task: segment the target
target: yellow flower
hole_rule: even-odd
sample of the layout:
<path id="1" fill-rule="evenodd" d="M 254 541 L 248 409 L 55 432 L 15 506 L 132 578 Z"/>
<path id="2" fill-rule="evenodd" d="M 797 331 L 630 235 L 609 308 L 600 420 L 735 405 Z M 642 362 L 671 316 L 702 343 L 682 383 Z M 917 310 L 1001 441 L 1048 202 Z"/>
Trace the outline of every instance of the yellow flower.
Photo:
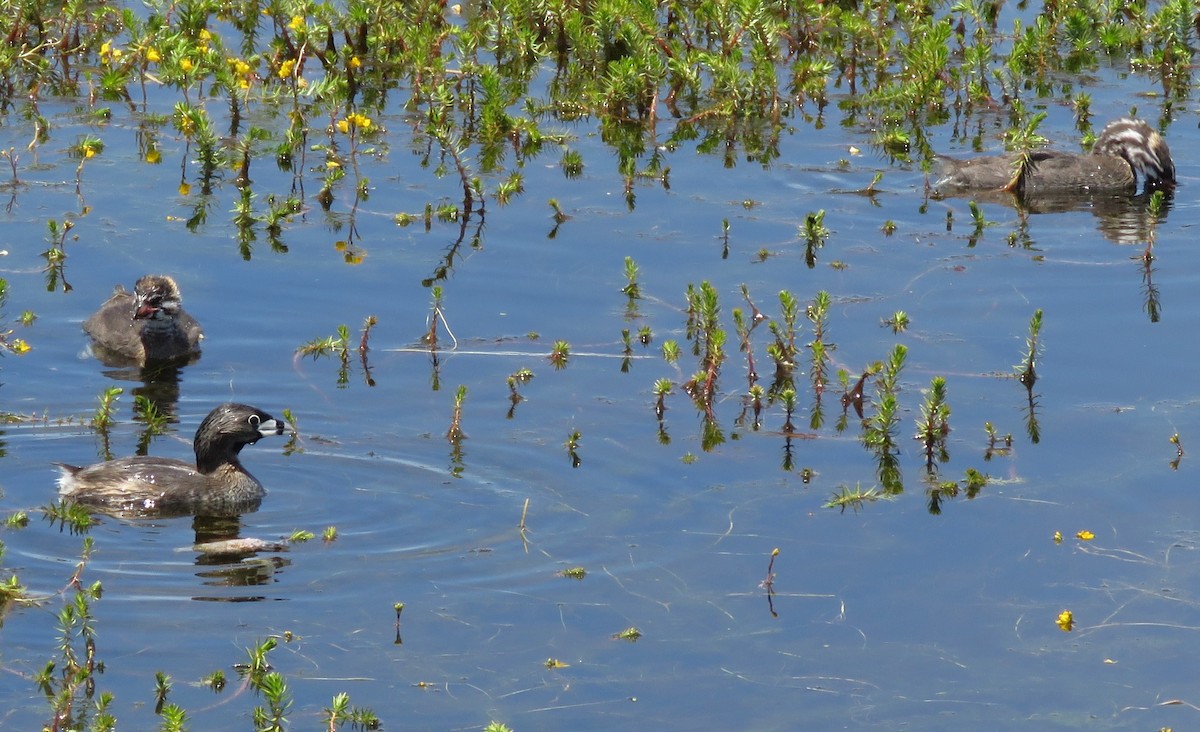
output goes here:
<path id="1" fill-rule="evenodd" d="M 94 157 L 97 153 L 96 147 L 90 144 L 84 144 L 82 147 L 82 152 L 85 159 L 90 159 Z"/>
<path id="2" fill-rule="evenodd" d="M 145 57 L 147 61 L 156 63 L 161 61 L 161 55 L 155 48 L 151 48 L 146 50 Z"/>
<path id="3" fill-rule="evenodd" d="M 1082 530 L 1078 532 L 1075 537 L 1083 541 L 1089 541 L 1094 540 L 1095 536 L 1093 532 L 1086 530 Z"/>
<path id="4" fill-rule="evenodd" d="M 123 51 L 118 48 L 112 50 L 112 57 L 115 59 L 119 59 L 123 55 Z"/>
<path id="5" fill-rule="evenodd" d="M 362 62 L 358 56 L 351 56 L 348 63 L 351 69 L 357 69 L 362 66 Z"/>
<path id="6" fill-rule="evenodd" d="M 1053 535 L 1053 541 L 1057 544 L 1062 544 L 1063 538 L 1061 532 L 1056 530 Z"/>
<path id="7" fill-rule="evenodd" d="M 359 113 L 352 113 L 347 115 L 344 120 L 339 120 L 337 124 L 337 129 L 343 133 L 348 133 L 351 127 L 357 128 L 367 133 L 373 127 L 374 123 L 369 117 Z"/>
<path id="8" fill-rule="evenodd" d="M 305 20 L 303 16 L 299 15 L 293 16 L 288 24 L 289 29 L 295 32 L 299 32 L 305 28 Z"/>
<path id="9" fill-rule="evenodd" d="M 1073 613 L 1069 610 L 1064 610 L 1057 616 L 1056 623 L 1063 632 L 1070 632 L 1073 627 Z"/>
<path id="10" fill-rule="evenodd" d="M 279 78 L 284 79 L 291 77 L 296 65 L 296 60 L 292 59 L 287 59 L 282 62 L 277 73 L 278 73 Z"/>
<path id="11" fill-rule="evenodd" d="M 201 29 L 198 35 L 199 39 L 203 41 L 207 41 L 211 40 L 211 33 L 206 29 Z"/>
<path id="12" fill-rule="evenodd" d="M 19 355 L 22 355 L 30 351 L 32 347 L 24 340 L 19 338 L 13 340 L 10 345 L 11 351 Z"/>
<path id="13" fill-rule="evenodd" d="M 145 162 L 152 164 L 159 164 L 161 161 L 161 153 L 156 147 L 152 147 L 146 151 L 145 158 Z"/>
<path id="14" fill-rule="evenodd" d="M 180 196 L 185 196 L 189 195 L 191 187 L 189 183 L 185 182 L 181 182 L 178 188 L 178 192 Z"/>
<path id="15" fill-rule="evenodd" d="M 327 169 L 336 169 L 341 167 L 340 162 L 331 159 L 326 162 Z"/>
<path id="16" fill-rule="evenodd" d="M 181 59 L 179 65 L 182 71 L 186 73 L 192 71 L 194 67 L 194 63 L 190 59 L 185 57 L 186 58 Z"/>

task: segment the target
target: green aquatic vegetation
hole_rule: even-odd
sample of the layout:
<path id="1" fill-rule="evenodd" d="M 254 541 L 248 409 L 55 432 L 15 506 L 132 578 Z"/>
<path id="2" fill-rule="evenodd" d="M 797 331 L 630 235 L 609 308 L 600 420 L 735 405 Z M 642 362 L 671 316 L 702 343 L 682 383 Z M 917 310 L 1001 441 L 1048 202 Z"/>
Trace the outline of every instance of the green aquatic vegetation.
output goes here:
<path id="1" fill-rule="evenodd" d="M 804 224 L 801 228 L 801 235 L 805 242 L 805 262 L 810 269 L 815 267 L 817 250 L 823 248 L 830 234 L 829 230 L 824 224 L 825 210 L 807 213 Z"/>
<path id="2" fill-rule="evenodd" d="M 856 512 L 869 503 L 873 503 L 882 500 L 889 500 L 894 499 L 895 495 L 888 492 L 882 491 L 875 487 L 863 489 L 859 483 L 853 488 L 846 486 L 839 486 L 830 499 L 821 507 L 826 508 L 838 508 L 843 514 L 846 508 L 850 508 Z"/>
<path id="3" fill-rule="evenodd" d="M 1040 359 L 1041 353 L 1040 333 L 1043 321 L 1043 313 L 1042 309 L 1037 309 L 1031 317 L 1025 350 L 1020 363 L 1012 367 L 1021 383 L 1031 388 L 1037 380 L 1036 365 Z"/>
<path id="4" fill-rule="evenodd" d="M 626 284 L 621 291 L 631 300 L 641 299 L 641 292 L 639 283 L 640 269 L 632 257 L 627 256 L 624 260 L 624 275 L 626 279 Z"/>
<path id="5" fill-rule="evenodd" d="M 713 400 L 717 391 L 719 371 L 725 359 L 724 345 L 726 337 L 725 331 L 720 325 L 719 315 L 720 311 L 719 297 L 715 288 L 707 281 L 703 281 L 698 288 L 689 283 L 686 294 L 688 303 L 686 333 L 691 342 L 693 355 L 698 356 L 700 370 L 682 386 L 683 391 L 691 396 L 699 408 L 711 417 Z"/>
<path id="6" fill-rule="evenodd" d="M 794 388 L 793 373 L 798 360 L 799 348 L 797 341 L 799 317 L 799 301 L 790 291 L 782 290 L 778 295 L 780 310 L 778 318 L 770 320 L 767 328 L 775 340 L 766 346 L 766 351 L 775 364 L 775 374 L 771 389 L 773 395 L 786 388 Z"/>
<path id="7" fill-rule="evenodd" d="M 90 424 L 93 429 L 104 434 L 110 428 L 114 421 L 113 412 L 116 402 L 120 395 L 124 393 L 124 388 L 113 386 L 107 388 L 99 395 L 97 407 L 92 417 Z"/>
<path id="8" fill-rule="evenodd" d="M 95 698 L 97 677 L 104 671 L 104 662 L 98 657 L 97 634 L 91 605 L 102 597 L 102 586 L 98 581 L 86 586 L 81 580 L 93 550 L 92 537 L 84 537 L 80 558 L 62 596 L 62 605 L 56 617 L 58 634 L 54 655 L 32 679 L 49 703 L 51 719 L 48 729 L 85 729 L 93 726 L 111 727 L 110 716 L 106 710 L 111 697 L 101 696 L 100 704 L 93 706 L 86 703 Z"/>
<path id="9" fill-rule="evenodd" d="M 896 311 L 890 318 L 882 320 L 881 325 L 890 328 L 894 334 L 898 334 L 907 330 L 911 323 L 910 319 L 905 311 Z"/>
<path id="10" fill-rule="evenodd" d="M 892 495 L 904 491 L 900 466 L 897 428 L 900 420 L 899 377 L 907 356 L 907 347 L 896 343 L 887 361 L 882 364 L 875 383 L 877 396 L 873 402 L 875 413 L 864 421 L 861 441 L 875 455 L 877 463 L 877 474 L 883 490 Z"/>
<path id="11" fill-rule="evenodd" d="M 827 342 L 826 335 L 831 297 L 827 291 L 822 290 L 818 292 L 806 310 L 806 316 L 812 324 L 814 338 L 808 345 L 810 360 L 809 376 L 815 394 L 819 397 L 824 391 L 827 381 L 830 362 L 830 352 L 837 349 L 835 345 Z"/>
<path id="12" fill-rule="evenodd" d="M 946 397 L 946 379 L 941 376 L 935 376 L 931 381 L 930 386 L 921 405 L 919 415 L 916 421 L 917 429 L 916 438 L 921 442 L 924 449 L 926 470 L 932 472 L 936 464 L 949 462 L 947 439 L 950 431 L 949 420 L 951 410 Z"/>
<path id="13" fill-rule="evenodd" d="M 65 217 L 61 222 L 51 219 L 47 221 L 49 247 L 40 255 L 47 261 L 44 270 L 46 276 L 47 292 L 55 292 L 61 280 L 63 292 L 70 292 L 73 288 L 65 278 L 65 265 L 67 257 L 65 247 L 67 235 L 75 227 L 75 221 Z"/>
<path id="14" fill-rule="evenodd" d="M 345 692 L 340 692 L 334 696 L 329 707 L 325 708 L 322 713 L 322 719 L 326 730 L 338 730 L 348 721 L 352 729 L 361 730 L 376 730 L 381 728 L 381 721 L 370 709 L 350 706 L 350 696 Z"/>
<path id="15" fill-rule="evenodd" d="M 49 521 L 52 525 L 57 522 L 60 526 L 67 528 L 73 534 L 85 534 L 97 523 L 85 506 L 68 501 L 53 501 L 41 509 L 45 519 Z"/>
<path id="16" fill-rule="evenodd" d="M 579 444 L 582 438 L 582 432 L 576 429 L 569 434 L 567 439 L 564 443 L 564 447 L 568 454 L 572 468 L 578 468 L 581 464 L 581 459 L 578 453 Z"/>
<path id="17" fill-rule="evenodd" d="M 467 394 L 467 389 L 465 385 L 459 385 L 454 396 L 454 403 L 450 426 L 446 434 L 446 438 L 453 443 L 457 443 L 464 439 L 466 435 L 462 428 L 462 417 L 463 407 Z"/>
<path id="18" fill-rule="evenodd" d="M 550 354 L 546 357 L 556 371 L 564 368 L 568 365 L 570 357 L 570 347 L 568 342 L 563 340 L 556 340 L 553 345 Z"/>
<path id="19" fill-rule="evenodd" d="M 32 347 L 22 338 L 12 338 L 15 329 L 0 330 L 0 355 L 7 353 L 13 353 L 17 355 L 25 355 Z M 8 281 L 0 277 L 0 323 L 5 322 L 4 308 L 8 300 L 9 288 Z M 31 312 L 25 310 L 20 319 L 21 326 L 30 327 L 37 317 Z"/>
<path id="20" fill-rule="evenodd" d="M 624 640 L 632 642 L 635 642 L 642 637 L 642 633 L 635 625 L 612 635 L 614 639 Z"/>

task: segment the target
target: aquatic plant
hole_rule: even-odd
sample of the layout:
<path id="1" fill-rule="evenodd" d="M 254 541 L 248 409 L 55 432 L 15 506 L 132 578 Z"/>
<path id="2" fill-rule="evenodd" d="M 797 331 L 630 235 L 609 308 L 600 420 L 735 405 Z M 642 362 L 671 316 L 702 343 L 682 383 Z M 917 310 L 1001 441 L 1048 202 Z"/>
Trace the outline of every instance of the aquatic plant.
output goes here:
<path id="1" fill-rule="evenodd" d="M 947 446 L 947 440 L 950 430 L 949 423 L 950 407 L 946 399 L 946 379 L 941 376 L 934 376 L 931 381 L 930 386 L 921 405 L 919 415 L 916 421 L 917 429 L 916 437 L 922 444 L 925 456 L 926 470 L 932 472 L 937 464 L 950 461 Z"/>
<path id="2" fill-rule="evenodd" d="M 1036 309 L 1029 323 L 1029 333 L 1026 339 L 1026 347 L 1020 363 L 1013 367 L 1021 383 L 1031 389 L 1037 379 L 1036 370 L 1036 362 L 1040 360 L 1041 350 L 1039 339 L 1043 320 L 1043 313 L 1041 309 Z"/>
<path id="3" fill-rule="evenodd" d="M 462 428 L 462 411 L 467 393 L 467 387 L 460 384 L 455 393 L 454 400 L 454 404 L 450 426 L 446 434 L 446 438 L 453 443 L 458 443 L 466 437 L 465 433 Z"/>

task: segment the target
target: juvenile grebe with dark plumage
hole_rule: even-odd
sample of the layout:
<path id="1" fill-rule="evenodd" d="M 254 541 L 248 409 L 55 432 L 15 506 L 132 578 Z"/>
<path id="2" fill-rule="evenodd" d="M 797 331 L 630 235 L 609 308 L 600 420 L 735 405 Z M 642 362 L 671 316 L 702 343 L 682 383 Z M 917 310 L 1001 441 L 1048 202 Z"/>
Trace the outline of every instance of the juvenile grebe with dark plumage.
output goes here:
<path id="1" fill-rule="evenodd" d="M 133 295 L 118 286 L 111 297 L 83 323 L 83 329 L 92 338 L 95 351 L 100 360 L 111 365 L 132 365 L 144 366 L 149 363 L 189 358 L 199 353 L 203 332 L 198 322 L 182 308 L 182 297 L 174 279 L 165 275 L 145 275 L 136 282 Z"/>

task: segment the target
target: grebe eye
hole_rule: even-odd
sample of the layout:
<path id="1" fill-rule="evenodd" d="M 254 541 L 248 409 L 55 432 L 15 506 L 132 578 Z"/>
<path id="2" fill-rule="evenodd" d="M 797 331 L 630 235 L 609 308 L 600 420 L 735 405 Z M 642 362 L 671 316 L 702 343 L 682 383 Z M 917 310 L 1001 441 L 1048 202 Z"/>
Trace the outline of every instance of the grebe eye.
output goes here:
<path id="1" fill-rule="evenodd" d="M 253 415 L 253 414 L 248 417 L 248 423 L 253 427 L 257 428 L 261 421 L 258 415 Z"/>

